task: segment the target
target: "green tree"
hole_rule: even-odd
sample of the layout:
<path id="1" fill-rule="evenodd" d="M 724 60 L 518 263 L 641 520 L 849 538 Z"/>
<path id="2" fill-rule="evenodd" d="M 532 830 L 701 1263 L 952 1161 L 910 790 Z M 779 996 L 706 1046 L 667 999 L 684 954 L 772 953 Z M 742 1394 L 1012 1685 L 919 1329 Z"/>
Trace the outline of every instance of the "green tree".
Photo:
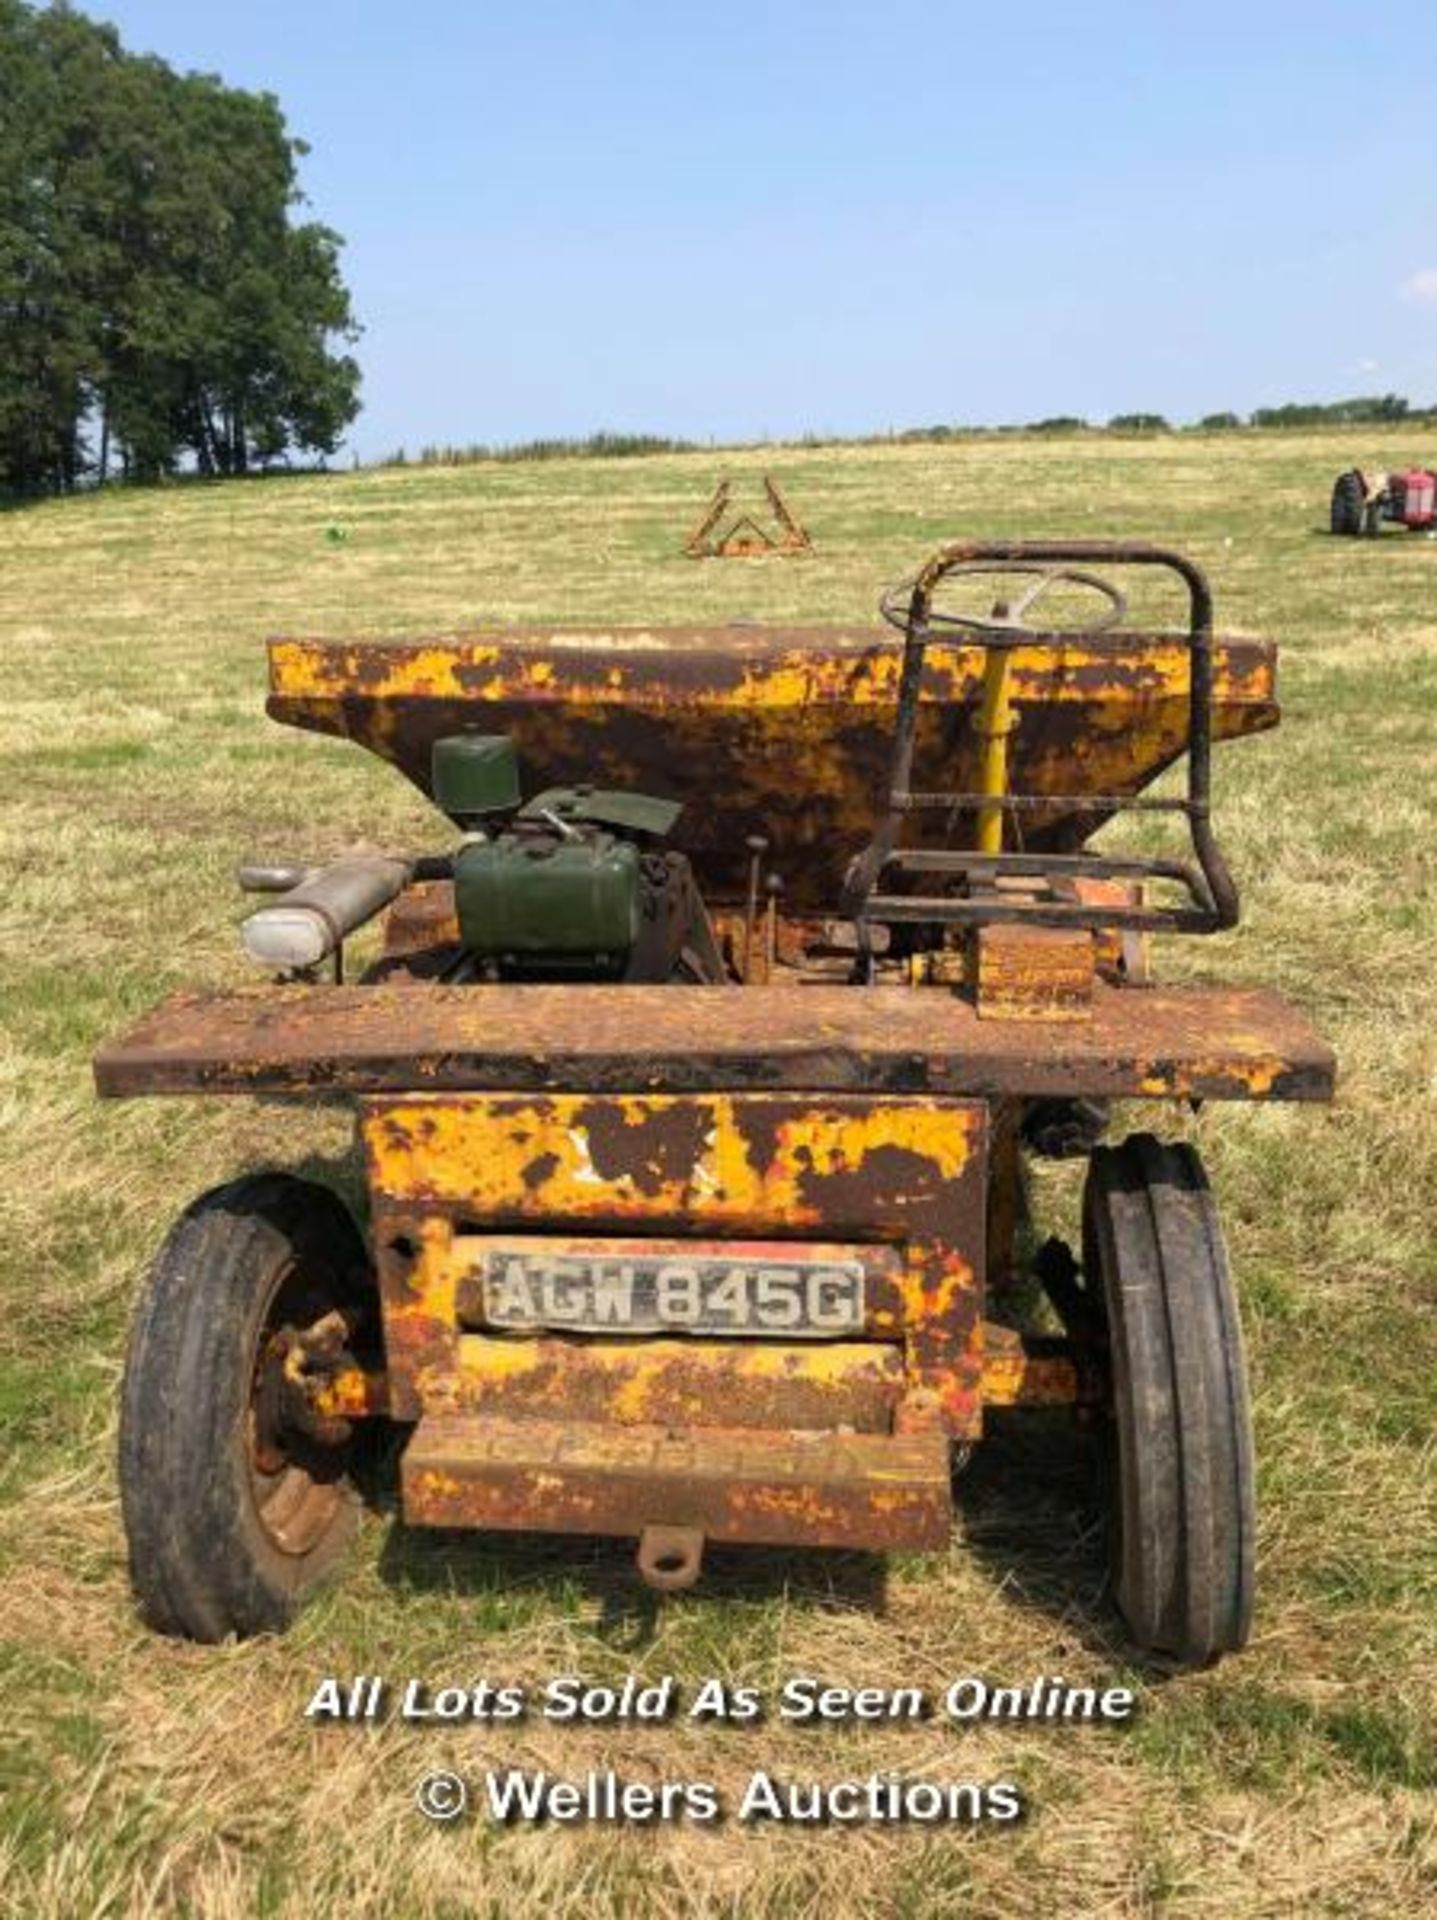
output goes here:
<path id="1" fill-rule="evenodd" d="M 213 76 L 177 74 L 161 61 L 127 55 L 114 31 L 59 5 L 40 13 L 15 0 L 0 0 L 0 492 L 29 493 L 71 487 L 89 471 L 105 479 L 113 452 L 128 478 L 151 479 L 173 470 L 188 454 L 204 474 L 235 474 L 296 448 L 331 453 L 357 410 L 358 365 L 347 350 L 358 334 L 339 269 L 340 238 L 326 227 L 291 217 L 303 205 L 295 170 L 306 148 L 290 137 L 275 97 L 230 89 Z"/>
<path id="2" fill-rule="evenodd" d="M 202 473 L 243 474 L 254 461 L 275 458 L 291 445 L 332 453 L 355 410 L 359 368 L 351 356 L 332 351 L 331 340 L 352 341 L 356 330 L 338 269 L 339 237 L 318 224 L 290 225 L 289 210 L 299 203 L 294 161 L 305 149 L 290 140 L 273 96 L 237 93 L 204 76 L 171 77 L 168 113 L 179 134 L 186 168 L 155 212 L 163 246 L 148 243 L 151 270 L 141 275 L 117 394 L 117 426 L 123 438 L 148 441 L 166 426 L 173 446 L 189 449 Z"/>
<path id="3" fill-rule="evenodd" d="M 47 16 L 37 16 L 10 0 L 0 0 L 0 487 L 22 493 L 75 484 L 83 463 L 82 423 L 89 403 L 87 376 L 97 325 L 82 209 L 93 141 L 85 114 L 92 102 L 100 48 L 87 49 L 90 59 L 80 59 L 80 36 L 69 32 L 74 15 Z"/>

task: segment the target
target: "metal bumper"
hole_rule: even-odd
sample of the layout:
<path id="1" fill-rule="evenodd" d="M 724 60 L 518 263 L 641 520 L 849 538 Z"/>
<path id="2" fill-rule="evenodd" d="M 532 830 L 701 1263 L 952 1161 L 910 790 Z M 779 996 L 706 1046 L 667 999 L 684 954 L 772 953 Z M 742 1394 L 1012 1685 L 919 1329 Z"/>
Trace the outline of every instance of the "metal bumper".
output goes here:
<path id="1" fill-rule="evenodd" d="M 1217 988 L 1118 988 L 1097 983 L 1084 1021 L 1036 1036 L 1029 1022 L 982 1018 L 971 1001 L 942 989 L 832 986 L 475 986 L 393 985 L 261 987 L 222 994 L 177 994 L 95 1055 L 95 1076 L 101 1095 L 395 1093 L 413 1090 L 616 1092 L 693 1088 L 903 1091 L 988 1098 L 1059 1096 L 1326 1100 L 1336 1074 L 1332 1052 L 1298 1012 L 1273 991 Z"/>
<path id="2" fill-rule="evenodd" d="M 948 1443 L 943 1435 L 846 1435 L 711 1427 L 680 1432 L 656 1426 L 625 1427 L 568 1421 L 429 1419 L 420 1423 L 401 1464 L 406 1517 L 428 1525 L 496 1529 L 546 1529 L 635 1538 L 657 1530 L 724 1542 L 878 1549 L 937 1549 L 946 1543 L 952 1522 Z"/>

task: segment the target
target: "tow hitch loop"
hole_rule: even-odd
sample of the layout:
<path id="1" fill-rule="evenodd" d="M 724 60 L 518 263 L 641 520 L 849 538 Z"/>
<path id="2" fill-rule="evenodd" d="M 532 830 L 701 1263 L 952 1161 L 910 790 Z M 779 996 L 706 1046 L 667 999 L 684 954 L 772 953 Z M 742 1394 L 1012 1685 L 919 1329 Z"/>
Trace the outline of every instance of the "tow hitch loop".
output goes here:
<path id="1" fill-rule="evenodd" d="M 699 1529 L 688 1527 L 651 1526 L 644 1529 L 638 1546 L 637 1563 L 640 1576 L 651 1589 L 662 1592 L 675 1592 L 691 1588 L 699 1577 L 704 1545 L 704 1535 Z"/>

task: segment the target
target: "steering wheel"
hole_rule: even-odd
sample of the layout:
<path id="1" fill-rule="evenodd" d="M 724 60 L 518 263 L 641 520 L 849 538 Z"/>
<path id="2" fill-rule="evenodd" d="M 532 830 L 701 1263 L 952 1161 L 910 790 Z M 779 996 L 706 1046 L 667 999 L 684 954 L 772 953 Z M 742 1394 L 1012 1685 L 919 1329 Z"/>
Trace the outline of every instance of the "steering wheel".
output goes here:
<path id="1" fill-rule="evenodd" d="M 1121 622 L 1128 611 L 1125 593 L 1103 577 L 1081 569 L 1060 565 L 1050 566 L 1035 562 L 978 560 L 960 562 L 945 570 L 942 583 L 964 576 L 1026 576 L 1032 582 L 1012 600 L 999 600 L 988 617 L 928 607 L 925 627 L 941 627 L 1003 636 L 1040 631 L 1027 624 L 1026 615 L 1053 588 L 1062 585 L 1078 586 L 1098 595 L 1106 602 L 1088 621 L 1065 625 L 1064 631 L 1083 634 L 1108 631 Z M 890 586 L 880 601 L 880 610 L 886 622 L 905 634 L 909 629 L 916 580 Z"/>

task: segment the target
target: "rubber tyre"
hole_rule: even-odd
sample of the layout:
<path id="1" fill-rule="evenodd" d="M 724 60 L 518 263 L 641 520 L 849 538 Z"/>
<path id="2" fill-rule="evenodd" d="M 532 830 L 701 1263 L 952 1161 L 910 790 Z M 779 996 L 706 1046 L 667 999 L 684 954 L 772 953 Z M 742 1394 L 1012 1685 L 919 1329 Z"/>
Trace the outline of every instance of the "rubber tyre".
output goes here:
<path id="1" fill-rule="evenodd" d="M 1143 1134 L 1092 1154 L 1083 1203 L 1084 1266 L 1089 1285 L 1101 1286 L 1113 1382 L 1113 1515 L 1111 1560 L 1114 1597 L 1137 1647 L 1187 1666 L 1203 1666 L 1246 1644 L 1251 1627 L 1255 1517 L 1251 1428 L 1240 1329 L 1215 1203 L 1196 1151 Z"/>
<path id="2" fill-rule="evenodd" d="M 119 1446 L 119 1481 L 132 1584 L 142 1615 L 157 1630 L 206 1642 L 282 1629 L 341 1556 L 359 1520 L 359 1500 L 346 1475 L 343 1449 L 308 1448 L 302 1465 L 285 1462 L 286 1485 L 260 1477 L 251 1449 L 253 1388 L 261 1340 L 276 1299 L 312 1318 L 363 1295 L 369 1283 L 365 1246 L 345 1206 L 328 1190 L 279 1172 L 246 1177 L 202 1195 L 177 1221 L 156 1260 L 133 1323 L 123 1388 Z M 300 1500 L 289 1540 L 282 1546 L 263 1517 L 262 1492 L 283 1493 L 292 1486 Z"/>
<path id="3" fill-rule="evenodd" d="M 1366 524 L 1366 497 L 1361 475 L 1354 469 L 1340 475 L 1334 485 L 1331 498 L 1330 525 L 1332 534 L 1342 536 L 1356 536 L 1362 533 Z"/>

